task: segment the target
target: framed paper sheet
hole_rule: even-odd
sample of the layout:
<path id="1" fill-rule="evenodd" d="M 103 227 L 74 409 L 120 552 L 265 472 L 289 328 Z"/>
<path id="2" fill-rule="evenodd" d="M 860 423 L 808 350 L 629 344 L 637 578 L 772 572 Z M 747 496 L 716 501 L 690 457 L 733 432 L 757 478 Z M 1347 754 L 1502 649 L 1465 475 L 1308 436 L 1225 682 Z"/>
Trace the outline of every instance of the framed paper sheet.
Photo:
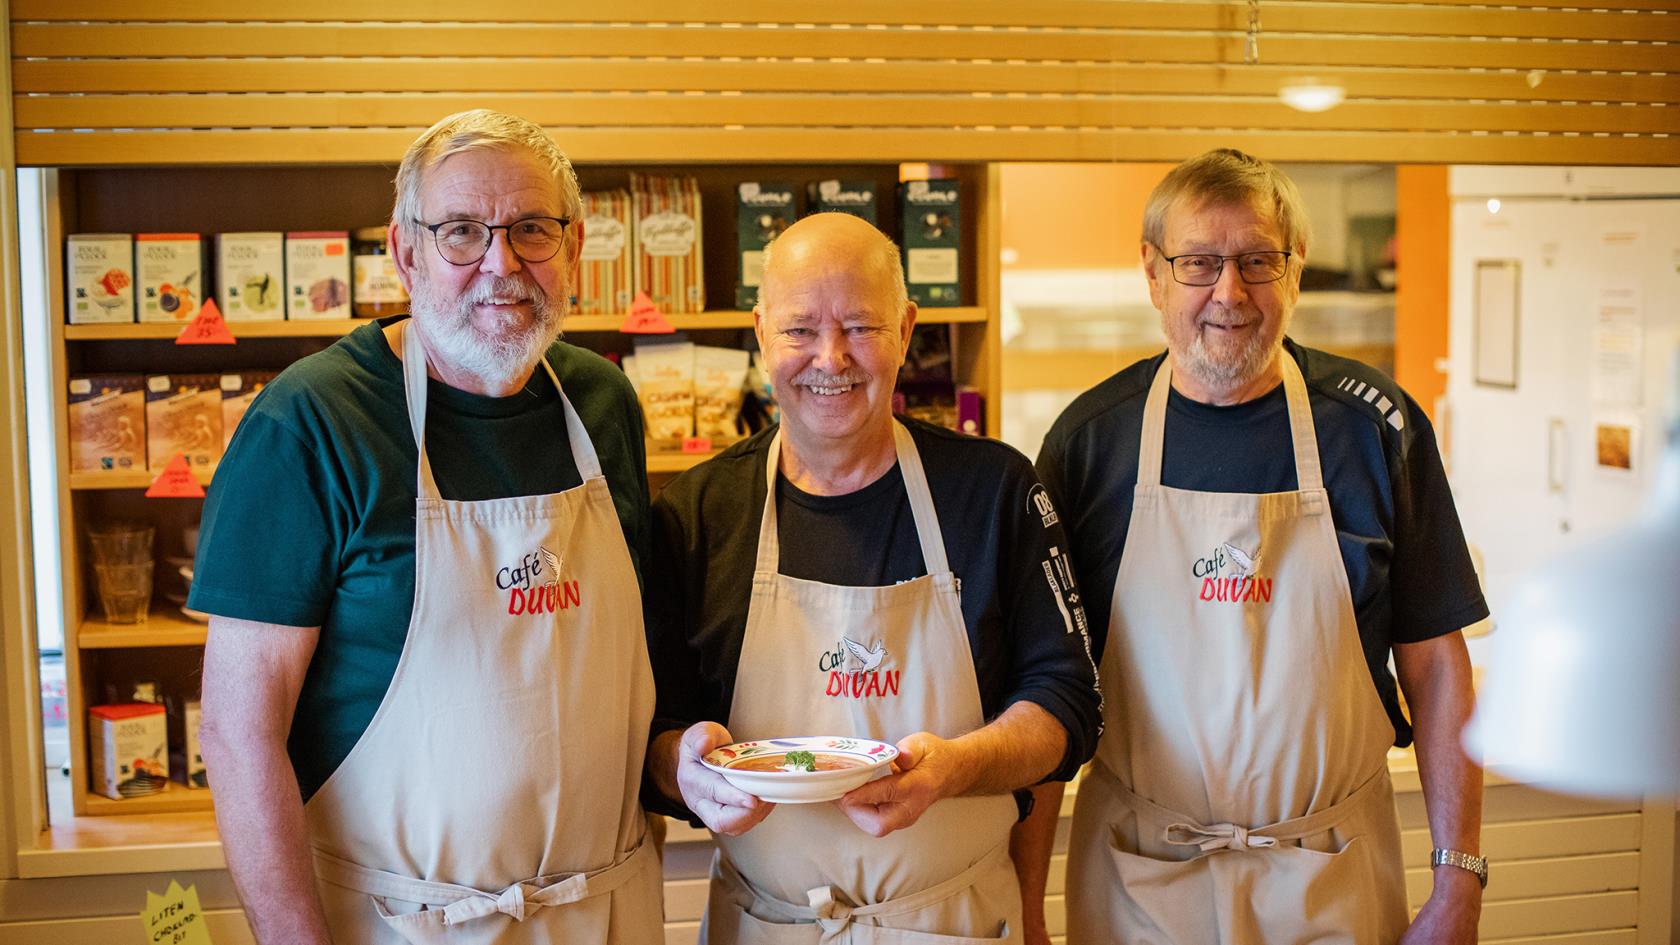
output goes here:
<path id="1" fill-rule="evenodd" d="M 1475 262 L 1473 340 L 1474 378 L 1477 385 L 1510 389 L 1517 388 L 1520 297 L 1520 263 L 1516 260 L 1479 260 Z"/>

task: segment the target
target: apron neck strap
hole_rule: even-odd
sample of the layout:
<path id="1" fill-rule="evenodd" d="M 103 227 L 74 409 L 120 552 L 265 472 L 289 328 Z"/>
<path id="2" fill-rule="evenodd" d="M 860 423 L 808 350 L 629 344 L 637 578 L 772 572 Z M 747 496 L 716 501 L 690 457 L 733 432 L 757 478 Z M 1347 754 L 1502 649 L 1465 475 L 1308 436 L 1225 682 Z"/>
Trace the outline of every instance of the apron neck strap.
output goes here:
<path id="1" fill-rule="evenodd" d="M 399 325 L 405 396 L 412 432 L 418 449 L 418 494 L 424 498 L 437 498 L 439 494 L 425 444 L 425 422 L 428 403 L 426 360 L 424 349 L 411 318 Z M 560 394 L 572 457 L 582 480 L 586 482 L 603 475 L 598 455 L 579 416 L 569 401 L 551 364 L 545 355 L 538 360 Z"/>
<path id="2" fill-rule="evenodd" d="M 895 452 L 908 497 L 927 573 L 933 575 L 948 573 L 950 569 L 930 490 L 918 450 L 908 429 L 895 418 L 892 427 Z M 766 462 L 767 498 L 761 522 L 755 571 L 760 574 L 776 574 L 779 570 L 779 551 L 780 547 L 776 500 L 782 434 L 779 428 L 771 441 Z"/>
<path id="3" fill-rule="evenodd" d="M 1284 348 L 1279 356 L 1292 440 L 1298 491 L 1315 491 L 1323 488 L 1322 470 L 1308 392 L 1300 369 L 1293 356 Z M 1170 355 L 1158 369 L 1147 396 L 1142 427 L 1137 484 L 1141 486 L 1160 486 L 1164 452 L 1164 429 L 1172 372 Z"/>

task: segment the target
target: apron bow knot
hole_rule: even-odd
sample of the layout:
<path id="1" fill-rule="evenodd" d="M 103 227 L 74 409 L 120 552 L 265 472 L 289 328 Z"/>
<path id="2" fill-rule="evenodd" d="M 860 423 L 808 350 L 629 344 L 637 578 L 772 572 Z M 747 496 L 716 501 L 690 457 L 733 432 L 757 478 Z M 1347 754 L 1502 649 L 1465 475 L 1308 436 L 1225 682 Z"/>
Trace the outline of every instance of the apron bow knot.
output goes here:
<path id="1" fill-rule="evenodd" d="M 1276 847 L 1277 841 L 1274 837 L 1251 834 L 1248 829 L 1235 824 L 1225 823 L 1209 827 L 1191 823 L 1172 823 L 1164 831 L 1166 843 L 1183 846 L 1196 846 L 1204 853 L 1225 849 L 1240 851 Z"/>
<path id="2" fill-rule="evenodd" d="M 487 894 L 466 898 L 450 904 L 444 910 L 445 925 L 453 925 L 499 913 L 510 916 L 516 921 L 523 921 L 527 913 L 524 884 L 513 884 L 494 897 Z"/>
<path id="3" fill-rule="evenodd" d="M 814 912 L 816 920 L 822 927 L 826 934 L 833 934 L 843 929 L 852 922 L 852 907 L 836 899 L 834 887 L 830 886 L 822 886 L 807 891 L 809 905 Z"/>

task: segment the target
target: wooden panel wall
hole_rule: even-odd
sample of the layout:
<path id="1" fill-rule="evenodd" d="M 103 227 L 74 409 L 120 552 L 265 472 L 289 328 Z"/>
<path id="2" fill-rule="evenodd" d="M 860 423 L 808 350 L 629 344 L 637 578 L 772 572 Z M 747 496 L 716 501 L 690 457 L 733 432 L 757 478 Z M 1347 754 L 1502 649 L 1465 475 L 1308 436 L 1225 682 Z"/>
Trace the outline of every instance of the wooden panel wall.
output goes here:
<path id="1" fill-rule="evenodd" d="M 1276 160 L 1612 164 L 1680 164 L 1680 0 L 1615 0 L 1615 10 L 1582 9 L 1565 0 L 1495 8 L 1458 0 L 1418 4 L 1379 0 L 1261 0 L 1260 64 L 1243 64 L 1247 3 L 1188 0 L 857 0 L 841 5 L 761 0 L 640 0 L 636 4 L 416 1 L 396 5 L 323 0 L 15 0 L 9 5 L 18 161 L 28 165 L 345 162 L 393 161 L 420 129 L 453 110 L 483 105 L 514 111 L 546 124 L 578 160 L 1176 160 L 1214 145 L 1236 144 Z M 1309 75 L 1343 84 L 1349 100 L 1324 114 L 1295 112 L 1274 97 L 1281 82 Z"/>

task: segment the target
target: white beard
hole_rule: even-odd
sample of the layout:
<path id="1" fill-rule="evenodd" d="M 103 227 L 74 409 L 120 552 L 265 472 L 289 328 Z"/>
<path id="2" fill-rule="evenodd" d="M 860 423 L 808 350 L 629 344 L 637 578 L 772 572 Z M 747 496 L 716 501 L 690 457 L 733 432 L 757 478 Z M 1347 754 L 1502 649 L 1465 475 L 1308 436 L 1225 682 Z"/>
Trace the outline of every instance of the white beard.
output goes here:
<path id="1" fill-rule="evenodd" d="M 1205 341 L 1205 331 L 1193 331 L 1183 344 L 1172 346 L 1175 367 L 1189 374 L 1204 387 L 1219 391 L 1235 390 L 1260 377 L 1271 365 L 1273 360 L 1281 350 L 1288 319 L 1284 323 L 1270 338 L 1258 333 L 1234 349 L 1224 346 L 1218 351 L 1209 348 Z M 1170 339 L 1173 333 L 1168 329 L 1167 319 L 1163 316 L 1163 329 Z"/>
<path id="2" fill-rule="evenodd" d="M 530 372 L 559 335 L 568 300 L 552 301 L 537 284 L 525 278 L 487 277 L 455 299 L 445 299 L 423 275 L 412 282 L 411 314 L 427 340 L 433 356 L 446 362 L 453 369 L 473 376 L 493 388 L 504 388 Z M 498 297 L 528 299 L 534 319 L 522 330 L 505 323 L 494 335 L 482 330 L 472 322 L 476 305 Z"/>

